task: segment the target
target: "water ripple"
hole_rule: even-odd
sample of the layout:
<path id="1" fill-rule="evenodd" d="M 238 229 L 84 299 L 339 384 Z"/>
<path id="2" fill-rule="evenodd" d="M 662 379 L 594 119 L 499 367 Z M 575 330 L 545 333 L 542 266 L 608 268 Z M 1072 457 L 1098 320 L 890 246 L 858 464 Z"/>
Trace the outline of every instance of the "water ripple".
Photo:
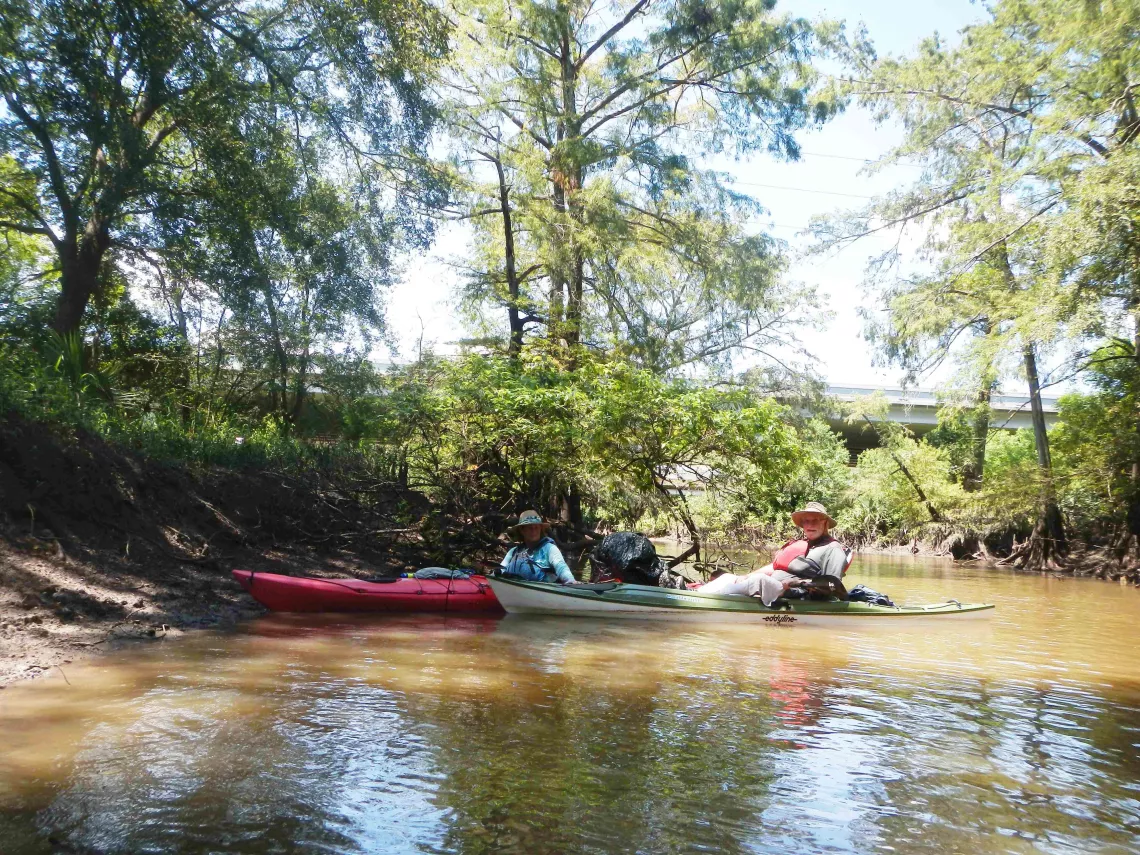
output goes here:
<path id="1" fill-rule="evenodd" d="M 269 618 L 227 636 L 205 634 L 137 656 L 110 657 L 60 680 L 4 692 L 0 707 L 7 751 L 0 755 L 0 852 L 138 853 L 626 853 L 1140 853 L 1140 665 L 1129 652 L 1140 618 L 1136 593 L 1107 586 L 928 565 L 880 563 L 871 567 L 867 582 L 909 600 L 997 599 L 998 615 L 981 625 L 839 632 L 556 620 Z M 1084 596 L 1099 617 L 1091 626 L 1070 602 Z"/>

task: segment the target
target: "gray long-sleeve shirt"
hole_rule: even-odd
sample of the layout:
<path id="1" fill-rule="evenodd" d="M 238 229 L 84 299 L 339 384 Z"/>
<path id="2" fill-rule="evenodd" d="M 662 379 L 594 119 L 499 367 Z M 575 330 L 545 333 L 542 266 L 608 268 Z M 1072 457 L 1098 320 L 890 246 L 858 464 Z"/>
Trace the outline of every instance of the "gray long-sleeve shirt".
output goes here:
<path id="1" fill-rule="evenodd" d="M 810 547 L 805 557 L 814 561 L 819 565 L 824 575 L 831 576 L 841 581 L 847 564 L 847 553 L 844 547 L 836 541 L 831 542 L 815 547 Z"/>

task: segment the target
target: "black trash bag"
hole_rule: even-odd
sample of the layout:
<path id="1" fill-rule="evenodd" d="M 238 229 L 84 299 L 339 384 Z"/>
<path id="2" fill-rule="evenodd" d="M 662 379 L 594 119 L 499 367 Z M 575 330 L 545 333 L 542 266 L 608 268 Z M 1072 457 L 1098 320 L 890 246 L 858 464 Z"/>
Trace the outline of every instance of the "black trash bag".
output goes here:
<path id="1" fill-rule="evenodd" d="M 420 580 L 436 580 L 459 579 L 467 579 L 472 575 L 472 571 L 434 567 L 429 567 L 415 571 L 414 578 Z"/>
<path id="2" fill-rule="evenodd" d="M 848 601 L 864 602 L 875 605 L 891 607 L 895 606 L 894 602 L 886 595 L 868 588 L 864 585 L 860 584 L 848 592 Z"/>
<path id="3" fill-rule="evenodd" d="M 592 571 L 591 580 L 595 582 L 605 578 L 616 579 L 627 583 L 670 588 L 685 588 L 685 578 L 667 569 L 658 556 L 652 543 L 646 536 L 631 532 L 615 532 L 606 536 L 600 545 L 594 548 L 590 555 Z"/>
<path id="4" fill-rule="evenodd" d="M 662 566 L 652 542 L 644 536 L 633 532 L 615 532 L 606 536 L 600 545 L 594 548 L 589 556 L 594 576 L 608 576 L 627 582 L 646 585 L 656 585 Z"/>

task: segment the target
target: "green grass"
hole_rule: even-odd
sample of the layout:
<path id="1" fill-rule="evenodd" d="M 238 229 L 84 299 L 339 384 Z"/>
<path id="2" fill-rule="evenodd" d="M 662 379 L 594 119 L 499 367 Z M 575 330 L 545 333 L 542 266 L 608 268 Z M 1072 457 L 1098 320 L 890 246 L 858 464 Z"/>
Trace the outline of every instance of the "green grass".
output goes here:
<path id="1" fill-rule="evenodd" d="M 385 449 L 362 443 L 343 441 L 314 443 L 291 434 L 272 419 L 180 408 L 174 401 L 159 401 L 140 406 L 137 400 L 117 401 L 86 381 L 82 373 L 71 369 L 65 356 L 60 358 L 60 368 L 39 365 L 10 352 L 0 354 L 0 415 L 14 415 L 61 430 L 82 430 L 157 461 L 217 467 L 275 469 L 288 471 L 333 470 L 379 471 L 388 468 L 389 462 Z"/>

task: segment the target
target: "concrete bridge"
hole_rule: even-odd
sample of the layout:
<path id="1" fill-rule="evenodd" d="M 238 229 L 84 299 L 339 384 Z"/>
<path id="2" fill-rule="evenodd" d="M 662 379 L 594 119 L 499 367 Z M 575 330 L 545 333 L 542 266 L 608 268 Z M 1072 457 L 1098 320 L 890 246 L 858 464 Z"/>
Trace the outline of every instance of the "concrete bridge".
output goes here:
<path id="1" fill-rule="evenodd" d="M 889 406 L 887 420 L 905 425 L 919 437 L 937 427 L 938 421 L 938 395 L 931 390 L 905 389 L 901 387 L 846 384 L 827 385 L 826 394 L 830 397 L 842 401 L 851 401 L 879 392 L 886 398 Z M 991 429 L 1013 430 L 1032 427 L 1029 399 L 1028 395 L 995 394 L 991 398 Z M 843 437 L 853 458 L 860 452 L 878 445 L 877 435 L 869 425 L 850 424 L 838 416 L 828 418 L 829 425 Z M 1051 427 L 1056 421 L 1058 410 L 1057 397 L 1041 396 L 1047 426 Z"/>

